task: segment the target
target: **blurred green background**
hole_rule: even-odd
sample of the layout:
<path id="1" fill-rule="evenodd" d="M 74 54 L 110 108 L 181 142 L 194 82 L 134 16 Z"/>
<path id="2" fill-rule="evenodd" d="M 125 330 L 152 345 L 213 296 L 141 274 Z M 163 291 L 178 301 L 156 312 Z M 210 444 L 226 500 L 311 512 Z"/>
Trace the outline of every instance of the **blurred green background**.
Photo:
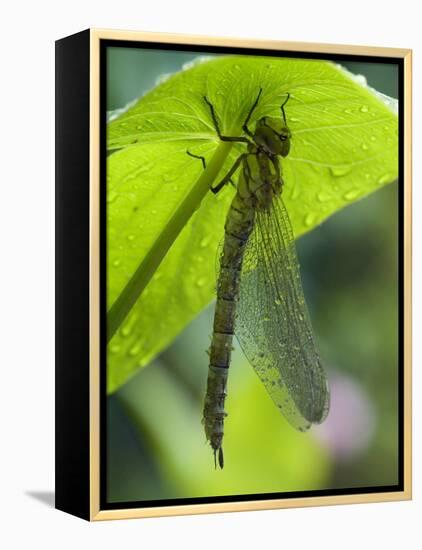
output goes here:
<path id="1" fill-rule="evenodd" d="M 331 388 L 331 410 L 326 422 L 305 434 L 296 432 L 282 417 L 240 350 L 235 350 L 229 378 L 224 448 L 226 466 L 223 471 L 214 470 L 212 452 L 205 440 L 201 420 L 208 365 L 206 352 L 210 343 L 214 305 L 207 308 L 158 359 L 139 372 L 107 401 L 108 458 L 107 501 L 116 502 L 390 485 L 398 484 L 398 292 L 398 199 L 397 184 L 392 184 L 341 211 L 297 242 L 305 293 L 322 359 L 327 369 Z M 107 110 L 119 109 L 152 88 L 161 76 L 178 70 L 199 54 L 110 47 L 108 51 Z M 393 98 L 398 96 L 398 73 L 396 64 L 344 63 L 351 72 L 365 75 L 370 85 Z"/>

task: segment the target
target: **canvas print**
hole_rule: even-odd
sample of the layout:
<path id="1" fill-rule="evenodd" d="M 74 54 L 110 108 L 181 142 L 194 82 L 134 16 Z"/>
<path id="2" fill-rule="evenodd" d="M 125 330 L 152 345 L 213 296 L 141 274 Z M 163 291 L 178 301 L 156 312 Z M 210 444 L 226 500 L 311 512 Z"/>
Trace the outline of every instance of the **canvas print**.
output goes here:
<path id="1" fill-rule="evenodd" d="M 400 483 L 400 383 L 402 372 L 400 349 L 400 212 L 402 196 L 399 168 L 399 64 L 390 59 L 230 51 L 110 42 L 103 49 L 104 183 L 103 187 L 104 351 L 102 358 L 102 501 L 105 507 L 267 498 L 396 490 Z"/>

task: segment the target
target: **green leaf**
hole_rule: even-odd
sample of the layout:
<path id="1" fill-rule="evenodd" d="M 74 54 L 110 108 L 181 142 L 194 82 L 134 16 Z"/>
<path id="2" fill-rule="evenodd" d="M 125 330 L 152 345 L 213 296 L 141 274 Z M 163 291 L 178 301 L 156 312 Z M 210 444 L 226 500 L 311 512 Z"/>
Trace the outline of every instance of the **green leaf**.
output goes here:
<path id="1" fill-rule="evenodd" d="M 108 126 L 108 147 L 113 153 L 108 157 L 107 174 L 107 241 L 109 329 L 113 336 L 109 344 L 108 365 L 108 391 L 113 391 L 161 352 L 214 297 L 217 248 L 223 236 L 224 220 L 235 190 L 228 185 L 215 197 L 208 188 L 226 173 L 242 149 L 242 145 L 221 143 L 216 134 L 208 108 L 203 99 L 205 94 L 215 107 L 223 134 L 240 135 L 242 124 L 261 87 L 264 91 L 250 122 L 250 128 L 261 116 L 280 116 L 280 106 L 289 91 L 291 97 L 285 110 L 292 137 L 291 153 L 282 162 L 285 184 L 283 194 L 296 238 L 310 230 L 336 211 L 398 178 L 397 116 L 372 92 L 352 79 L 349 74 L 333 63 L 321 61 L 233 56 L 214 59 L 178 73 L 150 92 Z M 188 150 L 207 159 L 207 169 L 203 171 L 201 162 L 186 155 Z"/>

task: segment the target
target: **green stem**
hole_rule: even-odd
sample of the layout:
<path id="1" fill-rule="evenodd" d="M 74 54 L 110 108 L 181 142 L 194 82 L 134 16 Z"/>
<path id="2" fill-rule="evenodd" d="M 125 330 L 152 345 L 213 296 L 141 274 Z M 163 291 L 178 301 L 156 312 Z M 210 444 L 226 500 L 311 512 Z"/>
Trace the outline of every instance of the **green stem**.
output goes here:
<path id="1" fill-rule="evenodd" d="M 205 170 L 164 227 L 155 242 L 141 262 L 129 281 L 108 312 L 107 329 L 107 342 L 109 342 L 119 328 L 162 261 L 175 240 L 190 218 L 200 205 L 202 200 L 211 187 L 227 157 L 233 144 L 229 142 L 221 142 L 217 148 L 211 160 Z"/>

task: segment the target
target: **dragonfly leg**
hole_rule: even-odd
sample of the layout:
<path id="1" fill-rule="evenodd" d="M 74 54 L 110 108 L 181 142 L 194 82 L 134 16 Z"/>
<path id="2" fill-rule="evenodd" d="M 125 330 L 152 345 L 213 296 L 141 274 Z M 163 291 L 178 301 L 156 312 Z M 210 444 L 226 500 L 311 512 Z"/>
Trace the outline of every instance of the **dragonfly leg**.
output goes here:
<path id="1" fill-rule="evenodd" d="M 232 142 L 241 142 L 249 144 L 250 142 L 248 138 L 240 136 L 239 137 L 222 135 L 219 126 L 218 122 L 213 105 L 205 95 L 203 97 L 205 101 L 210 108 L 211 114 L 215 128 L 219 137 L 221 141 Z"/>
<path id="2" fill-rule="evenodd" d="M 211 191 L 215 194 L 217 194 L 222 188 L 226 183 L 230 182 L 233 184 L 231 178 L 240 165 L 243 160 L 248 154 L 249 153 L 244 153 L 239 156 L 236 160 L 231 168 L 224 178 L 215 186 L 211 187 Z"/>
<path id="3" fill-rule="evenodd" d="M 287 93 L 287 97 L 285 101 L 283 103 L 280 108 L 281 108 L 282 113 L 285 125 L 287 126 L 286 116 L 285 114 L 284 107 L 288 101 L 290 97 L 290 93 L 288 91 Z"/>
<path id="4" fill-rule="evenodd" d="M 244 123 L 242 127 L 243 131 L 250 137 L 253 139 L 254 137 L 253 133 L 249 130 L 248 126 L 247 126 L 250 120 L 250 118 L 258 103 L 263 90 L 264 89 L 260 88 L 258 95 L 248 114 Z"/>
<path id="5" fill-rule="evenodd" d="M 186 153 L 193 158 L 195 158 L 201 160 L 203 167 L 204 171 L 206 167 L 206 162 L 204 157 L 202 156 L 193 154 L 187 150 Z"/>
<path id="6" fill-rule="evenodd" d="M 229 182 L 232 186 L 236 187 L 231 177 L 227 180 L 226 179 L 222 185 L 222 183 L 218 184 L 218 188 L 219 189 L 215 190 L 216 188 L 211 188 L 211 189 L 214 193 L 218 193 L 219 190 L 223 187 L 225 183 Z M 205 171 L 206 165 L 206 161 L 204 157 L 199 155 L 192 154 L 191 152 L 187 150 L 186 153 L 193 158 L 195 158 L 201 160 L 204 169 Z"/>

